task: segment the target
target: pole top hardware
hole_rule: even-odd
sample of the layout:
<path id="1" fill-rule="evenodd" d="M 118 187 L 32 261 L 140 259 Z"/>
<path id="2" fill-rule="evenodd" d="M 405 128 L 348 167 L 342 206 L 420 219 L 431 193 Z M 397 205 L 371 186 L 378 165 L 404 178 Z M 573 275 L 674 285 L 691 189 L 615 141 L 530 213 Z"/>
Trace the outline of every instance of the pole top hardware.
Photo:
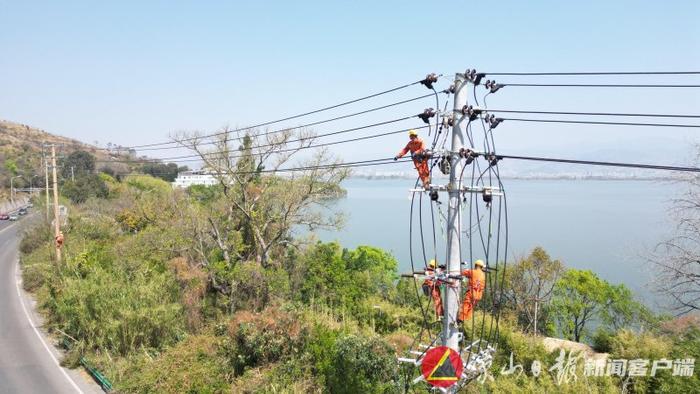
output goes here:
<path id="1" fill-rule="evenodd" d="M 478 116 L 484 112 L 484 110 L 478 107 L 475 107 L 471 105 L 466 105 L 462 107 L 461 111 L 463 115 L 468 116 L 470 121 L 476 120 Z"/>
<path id="2" fill-rule="evenodd" d="M 430 118 L 435 117 L 436 113 L 434 109 L 432 108 L 426 108 L 422 113 L 417 115 L 420 119 L 424 121 L 424 123 L 429 124 L 430 122 Z"/>
<path id="3" fill-rule="evenodd" d="M 494 129 L 505 119 L 495 117 L 495 115 L 491 114 L 491 115 L 486 117 L 485 120 L 489 123 L 489 127 L 492 129 Z"/>
<path id="4" fill-rule="evenodd" d="M 433 83 L 435 83 L 438 81 L 438 77 L 435 73 L 431 73 L 427 75 L 426 75 L 425 79 L 424 79 L 419 82 L 425 86 L 429 89 L 433 89 Z"/>
<path id="5" fill-rule="evenodd" d="M 474 69 L 467 69 L 464 74 L 465 78 L 476 86 L 478 86 L 483 78 L 487 74 L 483 73 L 479 73 Z"/>
<path id="6" fill-rule="evenodd" d="M 484 83 L 485 89 L 489 89 L 490 93 L 494 93 L 498 91 L 501 88 L 505 86 L 504 84 L 500 84 L 495 81 L 488 80 Z"/>

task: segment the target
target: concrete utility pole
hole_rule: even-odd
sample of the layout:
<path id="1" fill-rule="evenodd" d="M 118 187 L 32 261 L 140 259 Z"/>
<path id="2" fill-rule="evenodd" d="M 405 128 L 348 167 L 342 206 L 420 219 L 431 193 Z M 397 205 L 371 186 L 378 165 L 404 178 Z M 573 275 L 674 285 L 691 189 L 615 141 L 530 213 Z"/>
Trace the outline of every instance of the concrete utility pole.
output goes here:
<path id="1" fill-rule="evenodd" d="M 45 184 L 46 206 L 46 217 L 47 223 L 50 223 L 50 218 L 49 214 L 50 210 L 49 189 L 48 162 L 45 152 L 46 145 L 44 144 L 42 147 L 42 153 L 44 162 L 45 174 Z"/>
<path id="2" fill-rule="evenodd" d="M 457 73 L 455 77 L 454 88 L 454 125 L 452 129 L 452 143 L 450 157 L 451 166 L 449 183 L 447 188 L 449 197 L 448 204 L 447 234 L 446 268 L 449 276 L 457 276 L 461 274 L 460 248 L 461 221 L 460 212 L 461 199 L 460 194 L 461 182 L 459 178 L 463 164 L 458 153 L 463 146 L 463 139 L 469 117 L 461 115 L 462 109 L 466 102 L 468 92 L 467 85 L 463 74 Z M 445 286 L 445 314 L 443 322 L 442 339 L 442 344 L 460 352 L 459 343 L 461 336 L 457 320 L 461 287 L 461 281 L 455 281 L 454 285 Z"/>
<path id="3" fill-rule="evenodd" d="M 54 204 L 54 218 L 55 236 L 57 240 L 60 233 L 60 220 L 59 215 L 58 196 L 57 175 L 56 156 L 55 149 L 55 145 L 51 145 L 52 161 L 53 188 Z M 61 262 L 61 251 L 60 246 L 56 243 L 56 258 L 57 262 Z"/>

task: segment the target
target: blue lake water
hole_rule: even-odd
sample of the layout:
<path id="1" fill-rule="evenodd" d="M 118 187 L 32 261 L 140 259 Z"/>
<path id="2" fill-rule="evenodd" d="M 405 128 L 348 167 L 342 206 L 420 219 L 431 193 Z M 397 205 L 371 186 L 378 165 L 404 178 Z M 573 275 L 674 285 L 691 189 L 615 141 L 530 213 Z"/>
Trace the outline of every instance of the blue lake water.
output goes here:
<path id="1" fill-rule="evenodd" d="M 507 193 L 509 228 L 509 260 L 528 254 L 532 248 L 539 245 L 545 248 L 553 258 L 559 259 L 570 267 L 592 270 L 611 283 L 626 283 L 644 302 L 651 303 L 655 298 L 649 293 L 651 273 L 654 269 L 645 259 L 649 251 L 673 232 L 673 222 L 667 214 L 679 186 L 668 182 L 652 181 L 588 180 L 513 180 L 505 179 L 504 184 Z M 325 241 L 337 240 L 345 247 L 353 248 L 359 245 L 373 245 L 389 251 L 398 259 L 401 272 L 410 272 L 409 249 L 409 222 L 411 181 L 402 179 L 376 180 L 353 178 L 344 182 L 343 186 L 347 191 L 347 197 L 337 201 L 333 208 L 346 213 L 346 224 L 341 231 L 319 231 L 316 236 Z M 432 254 L 432 235 L 429 206 L 424 197 L 423 214 L 427 253 Z M 439 259 L 444 260 L 445 232 L 439 228 L 436 234 Z M 421 253 L 419 238 L 414 234 L 414 257 Z M 438 221 L 436 226 L 444 228 L 444 220 Z M 474 250 L 481 250 L 480 244 L 474 243 Z M 469 243 L 463 239 L 463 250 Z M 446 203 L 441 208 L 446 213 Z M 440 195 L 443 202 L 447 195 Z M 422 254 L 419 263 L 422 267 Z"/>

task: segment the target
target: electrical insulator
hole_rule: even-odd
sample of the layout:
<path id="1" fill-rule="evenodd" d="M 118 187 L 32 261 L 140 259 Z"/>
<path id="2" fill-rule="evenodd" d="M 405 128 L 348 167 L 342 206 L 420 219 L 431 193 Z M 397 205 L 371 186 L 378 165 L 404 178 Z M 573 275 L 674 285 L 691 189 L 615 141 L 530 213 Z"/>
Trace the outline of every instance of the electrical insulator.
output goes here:
<path id="1" fill-rule="evenodd" d="M 427 87 L 429 89 L 433 89 L 433 83 L 435 83 L 438 81 L 438 77 L 435 73 L 431 73 L 426 76 L 424 80 L 420 81 L 420 83 Z"/>
<path id="2" fill-rule="evenodd" d="M 453 127 L 454 123 L 454 115 L 449 115 L 451 116 L 444 116 L 442 119 L 442 123 L 443 127 Z"/>
<path id="3" fill-rule="evenodd" d="M 445 175 L 451 174 L 450 173 L 451 167 L 451 163 L 448 157 L 444 157 L 440 160 L 439 167 L 441 172 Z"/>
<path id="4" fill-rule="evenodd" d="M 495 115 L 491 114 L 487 119 L 488 122 L 491 129 L 495 129 L 503 120 L 503 118 L 496 118 Z"/>
<path id="5" fill-rule="evenodd" d="M 427 108 L 429 109 L 425 109 L 423 113 L 422 113 L 417 116 L 425 122 L 423 123 L 429 124 L 431 120 L 428 120 L 436 115 L 436 114 L 433 108 Z"/>
<path id="6" fill-rule="evenodd" d="M 496 83 L 496 81 L 487 80 L 484 85 L 488 90 L 489 88 L 490 93 L 494 93 L 498 91 L 501 88 L 505 86 L 504 84 L 500 84 Z"/>
<path id="7" fill-rule="evenodd" d="M 493 198 L 493 195 L 491 189 L 484 189 L 482 193 L 482 197 L 484 202 L 488 205 L 492 202 Z"/>

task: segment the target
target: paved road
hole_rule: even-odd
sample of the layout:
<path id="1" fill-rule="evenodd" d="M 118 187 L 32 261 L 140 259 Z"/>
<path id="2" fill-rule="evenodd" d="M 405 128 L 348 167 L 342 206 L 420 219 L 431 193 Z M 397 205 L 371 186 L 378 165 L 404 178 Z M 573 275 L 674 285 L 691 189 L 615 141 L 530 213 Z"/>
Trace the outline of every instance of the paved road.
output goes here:
<path id="1" fill-rule="evenodd" d="M 21 278 L 18 266 L 18 251 L 20 228 L 29 218 L 23 217 L 19 222 L 0 221 L 0 393 L 102 393 L 101 389 L 81 370 L 67 370 L 59 366 L 60 355 L 52 345 L 53 341 L 42 333 L 39 324 L 40 318 L 33 310 L 33 302 L 21 288 Z"/>

